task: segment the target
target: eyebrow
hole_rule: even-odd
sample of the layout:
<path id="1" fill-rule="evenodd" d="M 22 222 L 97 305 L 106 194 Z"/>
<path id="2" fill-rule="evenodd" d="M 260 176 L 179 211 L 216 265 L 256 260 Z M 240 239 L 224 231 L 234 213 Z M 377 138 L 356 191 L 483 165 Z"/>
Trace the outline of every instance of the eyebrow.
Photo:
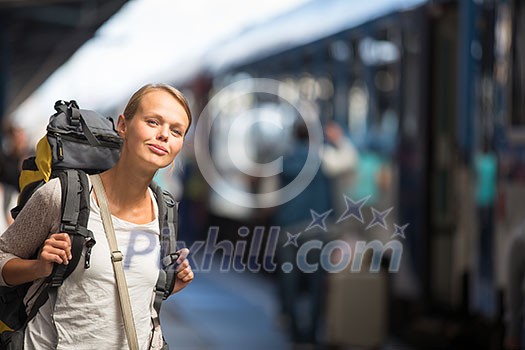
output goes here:
<path id="1" fill-rule="evenodd" d="M 160 119 L 164 122 L 167 120 L 161 115 L 157 113 L 153 112 L 150 113 L 146 113 L 144 116 L 144 118 L 152 118 L 152 117 Z M 171 126 L 178 127 L 186 127 L 188 126 L 180 122 L 176 122 L 174 123 L 170 123 Z"/>

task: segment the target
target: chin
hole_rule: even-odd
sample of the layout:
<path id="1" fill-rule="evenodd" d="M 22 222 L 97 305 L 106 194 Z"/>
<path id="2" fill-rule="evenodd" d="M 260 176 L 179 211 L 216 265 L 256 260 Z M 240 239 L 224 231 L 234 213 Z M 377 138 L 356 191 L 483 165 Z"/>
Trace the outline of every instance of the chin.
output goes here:
<path id="1" fill-rule="evenodd" d="M 168 161 L 156 162 L 155 161 L 155 166 L 159 169 L 165 168 L 169 166 L 169 165 L 173 163 L 174 159 L 172 159 Z"/>

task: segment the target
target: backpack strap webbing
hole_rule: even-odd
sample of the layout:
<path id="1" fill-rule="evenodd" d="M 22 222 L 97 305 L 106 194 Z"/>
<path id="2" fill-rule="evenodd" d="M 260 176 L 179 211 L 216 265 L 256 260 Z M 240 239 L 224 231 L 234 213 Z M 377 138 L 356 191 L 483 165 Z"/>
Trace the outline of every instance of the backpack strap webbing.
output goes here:
<path id="1" fill-rule="evenodd" d="M 178 204 L 170 193 L 164 190 L 153 181 L 150 186 L 156 197 L 158 205 L 159 215 L 161 255 L 161 267 L 155 290 L 155 294 L 154 307 L 158 315 L 160 315 L 161 302 L 170 296 L 175 284 L 176 274 L 175 264 L 179 256 L 177 252 L 177 218 Z"/>
<path id="2" fill-rule="evenodd" d="M 55 110 L 59 113 L 63 113 L 67 116 L 70 121 L 71 125 L 78 127 L 81 125 L 84 135 L 88 141 L 92 146 L 99 146 L 101 145 L 98 139 L 94 136 L 93 132 L 87 124 L 80 111 L 78 104 L 73 100 L 69 102 L 60 100 L 55 103 Z"/>
<path id="3" fill-rule="evenodd" d="M 89 268 L 89 256 L 91 248 L 95 243 L 93 234 L 87 230 L 87 223 L 89 215 L 89 184 L 87 176 L 84 172 L 77 170 L 66 170 L 61 172 L 57 175 L 60 181 L 62 192 L 61 205 L 62 213 L 60 231 L 69 233 L 72 245 L 71 249 L 72 253 L 72 259 L 68 265 L 60 264 L 55 264 L 52 273 L 46 280 L 42 286 L 35 301 L 30 310 L 24 323 L 24 328 L 28 323 L 37 313 L 40 308 L 48 300 L 50 292 L 61 285 L 64 279 L 70 275 L 79 263 L 82 253 L 83 246 L 86 245 L 87 249 L 85 267 Z"/>
<path id="4" fill-rule="evenodd" d="M 61 184 L 62 194 L 61 210 L 62 214 L 60 228 L 60 232 L 64 232 L 69 234 L 71 242 L 71 249 L 72 259 L 68 265 L 60 264 L 55 264 L 52 274 L 48 278 L 51 287 L 57 287 L 61 285 L 64 279 L 68 277 L 74 270 L 78 264 L 82 255 L 83 246 L 87 247 L 85 259 L 85 268 L 89 268 L 90 254 L 92 246 L 96 243 L 92 232 L 87 229 L 90 208 L 89 195 L 89 184 L 87 176 L 83 171 L 70 169 L 59 172 L 58 176 Z"/>

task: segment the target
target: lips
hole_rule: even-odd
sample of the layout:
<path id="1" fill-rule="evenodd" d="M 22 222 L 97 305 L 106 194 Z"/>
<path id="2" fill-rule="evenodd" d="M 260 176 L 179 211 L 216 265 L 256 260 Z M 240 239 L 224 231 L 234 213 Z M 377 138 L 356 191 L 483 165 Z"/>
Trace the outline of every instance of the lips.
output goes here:
<path id="1" fill-rule="evenodd" d="M 168 150 L 162 146 L 154 144 L 148 144 L 148 148 L 153 152 L 159 155 L 164 155 L 168 154 Z"/>

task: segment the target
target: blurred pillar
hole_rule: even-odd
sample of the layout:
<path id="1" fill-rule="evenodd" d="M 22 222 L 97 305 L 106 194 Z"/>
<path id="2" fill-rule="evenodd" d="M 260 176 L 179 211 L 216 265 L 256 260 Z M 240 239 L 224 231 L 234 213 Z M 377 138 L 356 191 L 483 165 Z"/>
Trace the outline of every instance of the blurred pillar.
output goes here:
<path id="1" fill-rule="evenodd" d="M 9 46 L 7 37 L 6 20 L 5 22 L 4 17 L 0 12 L 0 125 L 2 125 L 3 118 L 6 111 L 7 87 L 8 83 L 9 63 Z M 0 144 L 2 141 L 2 132 L 0 132 Z"/>
<path id="2" fill-rule="evenodd" d="M 458 143 L 461 153 L 468 165 L 471 164 L 475 148 L 475 120 L 474 115 L 475 111 L 476 99 L 475 94 L 476 72 L 479 68 L 479 61 L 481 57 L 481 46 L 478 33 L 476 26 L 476 20 L 479 15 L 479 6 L 475 0 L 466 0 L 464 1 L 459 1 L 459 57 L 458 84 L 459 88 L 458 111 Z"/>

